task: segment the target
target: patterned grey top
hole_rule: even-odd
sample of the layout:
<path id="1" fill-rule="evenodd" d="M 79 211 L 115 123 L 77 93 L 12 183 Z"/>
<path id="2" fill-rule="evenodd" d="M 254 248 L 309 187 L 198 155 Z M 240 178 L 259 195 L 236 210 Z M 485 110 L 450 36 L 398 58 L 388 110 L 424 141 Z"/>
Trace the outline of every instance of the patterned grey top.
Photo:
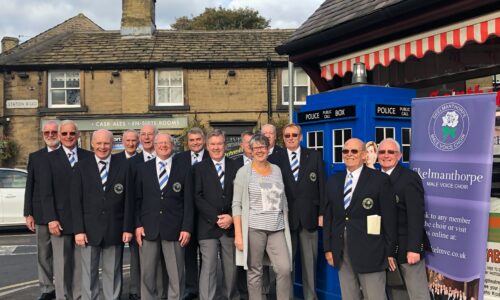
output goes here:
<path id="1" fill-rule="evenodd" d="M 259 174 L 252 169 L 249 184 L 249 223 L 250 228 L 269 231 L 274 231 L 283 230 L 285 226 L 283 213 L 284 199 L 284 186 L 281 175 L 274 172 L 267 176 L 263 176 Z"/>

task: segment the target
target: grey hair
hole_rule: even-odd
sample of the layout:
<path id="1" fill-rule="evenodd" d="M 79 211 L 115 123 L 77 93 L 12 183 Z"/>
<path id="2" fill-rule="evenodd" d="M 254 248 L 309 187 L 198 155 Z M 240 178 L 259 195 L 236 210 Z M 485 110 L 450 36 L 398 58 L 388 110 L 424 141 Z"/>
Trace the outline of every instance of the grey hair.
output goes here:
<path id="1" fill-rule="evenodd" d="M 139 135 L 136 130 L 131 129 L 127 129 L 129 130 L 124 131 L 122 135 L 122 139 L 124 139 L 126 134 L 131 133 L 133 133 L 136 137 L 138 140 L 139 136 Z"/>
<path id="2" fill-rule="evenodd" d="M 261 126 L 261 132 L 265 127 L 269 127 L 272 128 L 273 131 L 276 135 L 276 127 L 272 124 L 268 123 Z"/>
<path id="3" fill-rule="evenodd" d="M 91 142 L 93 142 L 96 134 L 100 132 L 104 132 L 107 133 L 108 136 L 110 140 L 111 144 L 113 144 L 113 136 L 112 132 L 106 129 L 97 129 L 99 130 L 95 130 L 92 134 L 91 138 Z"/>
<path id="4" fill-rule="evenodd" d="M 173 139 L 171 135 L 167 133 L 158 133 L 160 134 L 156 134 L 154 140 L 154 144 L 156 144 L 159 137 L 162 136 L 167 136 L 169 139 L 172 145 L 174 144 L 174 143 Z"/>
<path id="5" fill-rule="evenodd" d="M 203 137 L 205 137 L 205 134 L 201 128 L 197 127 L 192 127 L 187 133 L 187 135 L 192 134 L 198 134 L 202 136 Z"/>
<path id="6" fill-rule="evenodd" d="M 215 137 L 222 136 L 225 142 L 225 132 L 219 129 L 215 129 L 207 133 L 206 140 L 207 142 L 211 137 Z"/>
<path id="7" fill-rule="evenodd" d="M 266 146 L 266 148 L 269 148 L 270 144 L 269 139 L 265 136 L 263 134 L 257 133 L 250 139 L 249 144 L 250 147 L 253 151 L 253 144 L 257 142 Z"/>
<path id="8" fill-rule="evenodd" d="M 253 136 L 254 134 L 252 131 L 246 130 L 241 133 L 241 136 L 242 140 L 245 136 Z"/>
<path id="9" fill-rule="evenodd" d="M 58 128 L 59 130 L 59 123 L 55 120 L 47 120 L 49 121 L 45 122 L 41 128 L 42 133 L 43 132 L 43 128 L 48 125 L 56 125 Z"/>
<path id="10" fill-rule="evenodd" d="M 401 152 L 401 148 L 399 142 L 397 141 L 393 138 L 387 138 L 383 140 L 379 143 L 379 149 L 381 145 L 386 142 L 393 142 L 395 144 L 398 151 L 399 152 Z"/>
<path id="11" fill-rule="evenodd" d="M 154 133 L 155 137 L 158 133 L 158 130 L 156 126 L 150 123 L 147 123 L 142 126 L 140 131 L 142 132 L 142 129 L 146 126 L 150 126 L 152 127 L 154 131 Z"/>
<path id="12" fill-rule="evenodd" d="M 60 132 L 62 127 L 69 124 L 73 125 L 77 133 L 78 132 L 79 132 L 77 124 L 74 121 L 70 120 L 64 120 L 59 123 L 58 131 Z"/>

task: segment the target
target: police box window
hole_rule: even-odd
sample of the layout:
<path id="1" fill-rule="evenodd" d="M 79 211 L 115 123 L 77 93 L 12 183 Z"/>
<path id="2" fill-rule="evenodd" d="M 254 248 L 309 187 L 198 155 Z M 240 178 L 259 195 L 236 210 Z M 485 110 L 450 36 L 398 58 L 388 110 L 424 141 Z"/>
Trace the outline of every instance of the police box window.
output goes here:
<path id="1" fill-rule="evenodd" d="M 402 161 L 405 162 L 409 162 L 410 160 L 410 150 L 411 132 L 411 128 L 402 128 L 401 131 L 402 137 L 402 141 L 401 145 L 402 149 Z"/>
<path id="2" fill-rule="evenodd" d="M 345 142 L 346 141 L 351 138 L 352 134 L 352 129 L 350 128 L 347 128 L 343 129 L 339 129 L 333 130 L 332 135 L 333 133 L 333 162 L 336 163 L 342 163 L 342 152 L 343 146 Z"/>
<path id="3" fill-rule="evenodd" d="M 381 141 L 386 138 L 394 138 L 395 136 L 394 134 L 395 128 L 391 127 L 376 127 L 376 132 L 375 134 L 377 146 Z"/>
<path id="4" fill-rule="evenodd" d="M 311 131 L 307 133 L 307 148 L 317 150 L 323 153 L 323 131 Z"/>

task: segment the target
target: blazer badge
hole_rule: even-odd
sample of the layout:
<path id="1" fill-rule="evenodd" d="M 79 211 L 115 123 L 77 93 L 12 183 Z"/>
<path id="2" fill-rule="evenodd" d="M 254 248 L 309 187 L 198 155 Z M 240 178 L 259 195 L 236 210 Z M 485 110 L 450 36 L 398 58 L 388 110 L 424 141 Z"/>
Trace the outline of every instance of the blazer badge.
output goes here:
<path id="1" fill-rule="evenodd" d="M 364 200 L 363 198 L 362 205 L 363 207 L 368 210 L 372 208 L 374 204 L 374 203 L 373 199 L 369 198 L 365 198 Z"/>
<path id="2" fill-rule="evenodd" d="M 123 185 L 119 183 L 118 183 L 114 185 L 114 192 L 117 194 L 122 194 L 124 189 Z"/>

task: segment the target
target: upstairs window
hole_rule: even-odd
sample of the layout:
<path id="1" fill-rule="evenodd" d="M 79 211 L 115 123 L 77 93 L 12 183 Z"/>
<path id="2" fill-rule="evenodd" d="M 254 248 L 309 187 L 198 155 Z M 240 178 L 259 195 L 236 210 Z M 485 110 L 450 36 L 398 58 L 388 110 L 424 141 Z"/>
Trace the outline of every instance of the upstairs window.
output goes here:
<path id="1" fill-rule="evenodd" d="M 294 80 L 295 78 L 294 87 L 295 92 L 294 97 L 294 105 L 302 105 L 306 104 L 306 98 L 310 93 L 310 80 L 306 73 L 300 68 L 294 68 Z M 289 97 L 289 86 L 288 69 L 282 69 L 282 105 L 288 105 Z"/>
<path id="2" fill-rule="evenodd" d="M 182 70 L 156 70 L 156 106 L 177 106 L 184 105 L 183 80 L 183 74 Z"/>
<path id="3" fill-rule="evenodd" d="M 70 107 L 81 107 L 80 94 L 80 72 L 76 70 L 71 71 L 53 71 L 49 72 L 49 108 Z"/>

